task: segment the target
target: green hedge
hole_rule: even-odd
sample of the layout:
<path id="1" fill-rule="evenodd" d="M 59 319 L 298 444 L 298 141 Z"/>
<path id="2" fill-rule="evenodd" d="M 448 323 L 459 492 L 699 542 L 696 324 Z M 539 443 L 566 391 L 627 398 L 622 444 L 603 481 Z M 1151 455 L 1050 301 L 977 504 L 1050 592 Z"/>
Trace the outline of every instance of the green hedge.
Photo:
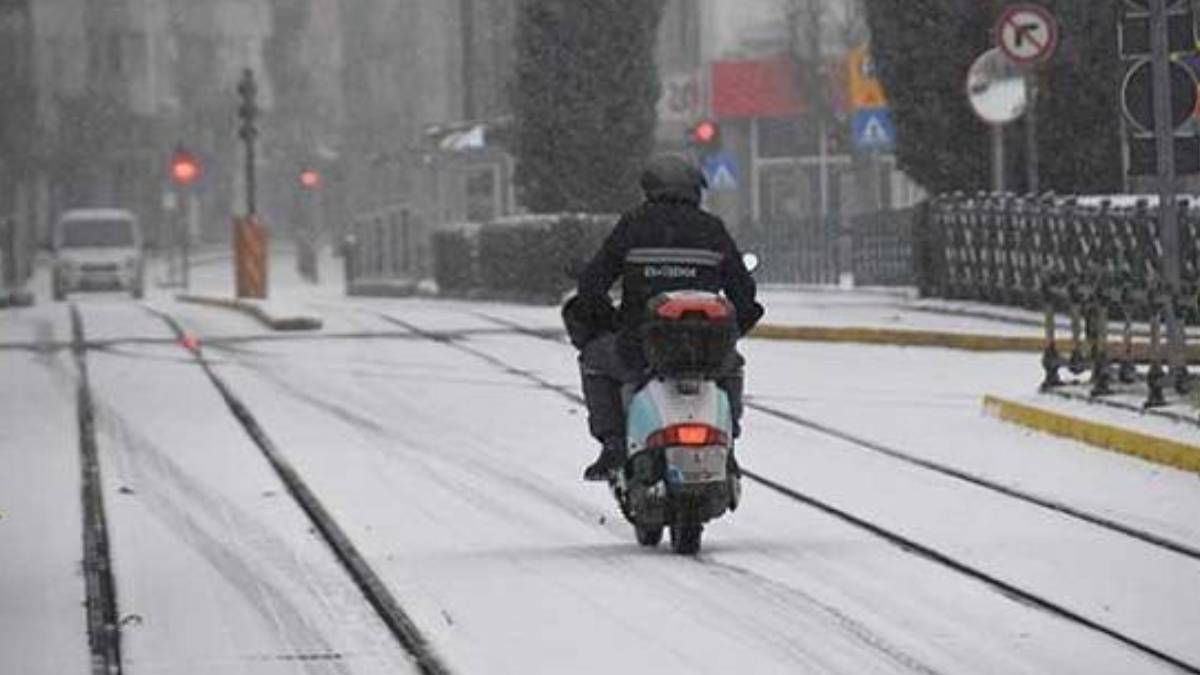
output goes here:
<path id="1" fill-rule="evenodd" d="M 574 284 L 563 272 L 570 261 L 590 258 L 615 224 L 616 216 L 589 214 L 550 214 L 511 217 L 476 226 L 457 226 L 439 231 L 434 237 L 435 277 L 442 292 L 483 297 L 499 297 L 529 301 L 557 303 Z"/>
<path id="2" fill-rule="evenodd" d="M 463 294 L 478 285 L 475 264 L 475 252 L 478 236 L 479 225 L 467 224 L 444 227 L 434 232 L 432 236 L 433 258 L 433 273 L 441 291 L 457 294 Z"/>

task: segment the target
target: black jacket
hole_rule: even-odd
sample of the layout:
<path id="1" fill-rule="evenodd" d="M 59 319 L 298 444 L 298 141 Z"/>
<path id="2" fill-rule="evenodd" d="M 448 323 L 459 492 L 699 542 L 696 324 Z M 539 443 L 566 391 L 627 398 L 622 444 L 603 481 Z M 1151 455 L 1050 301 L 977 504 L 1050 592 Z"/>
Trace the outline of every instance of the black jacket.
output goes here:
<path id="1" fill-rule="evenodd" d="M 610 306 L 608 291 L 619 276 L 622 280 L 622 303 L 615 317 L 615 327 L 622 338 L 624 356 L 635 350 L 640 327 L 647 314 L 647 301 L 659 293 L 672 290 L 693 289 L 724 293 L 735 307 L 739 329 L 743 335 L 750 330 L 765 312 L 756 299 L 756 284 L 745 267 L 739 250 L 720 219 L 700 209 L 693 199 L 658 195 L 623 215 L 598 252 L 579 277 L 577 298 L 564 311 L 570 325 L 572 312 L 597 332 L 605 331 L 606 308 Z"/>

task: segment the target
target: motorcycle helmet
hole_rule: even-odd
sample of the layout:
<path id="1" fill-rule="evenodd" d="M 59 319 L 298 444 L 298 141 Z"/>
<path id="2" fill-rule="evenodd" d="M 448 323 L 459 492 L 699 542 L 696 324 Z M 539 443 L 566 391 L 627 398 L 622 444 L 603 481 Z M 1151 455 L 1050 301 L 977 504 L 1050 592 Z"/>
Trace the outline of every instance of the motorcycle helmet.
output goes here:
<path id="1" fill-rule="evenodd" d="M 648 200 L 678 199 L 699 205 L 702 195 L 702 190 L 707 188 L 708 184 L 703 172 L 681 156 L 672 154 L 663 154 L 652 157 L 647 163 L 640 180 L 640 185 Z"/>

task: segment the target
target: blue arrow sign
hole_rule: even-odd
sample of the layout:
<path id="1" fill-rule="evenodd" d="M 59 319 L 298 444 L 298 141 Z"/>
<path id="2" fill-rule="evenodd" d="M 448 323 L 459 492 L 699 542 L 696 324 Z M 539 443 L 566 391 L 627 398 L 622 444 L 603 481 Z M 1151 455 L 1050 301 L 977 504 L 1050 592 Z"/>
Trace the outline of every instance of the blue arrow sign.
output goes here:
<path id="1" fill-rule="evenodd" d="M 861 150 L 886 150 L 894 147 L 896 137 L 895 128 L 889 108 L 872 108 L 858 110 L 852 119 L 852 137 L 855 147 Z"/>
<path id="2" fill-rule="evenodd" d="M 728 152 L 719 152 L 705 158 L 702 168 L 711 190 L 737 190 L 740 181 L 737 161 L 735 156 Z"/>

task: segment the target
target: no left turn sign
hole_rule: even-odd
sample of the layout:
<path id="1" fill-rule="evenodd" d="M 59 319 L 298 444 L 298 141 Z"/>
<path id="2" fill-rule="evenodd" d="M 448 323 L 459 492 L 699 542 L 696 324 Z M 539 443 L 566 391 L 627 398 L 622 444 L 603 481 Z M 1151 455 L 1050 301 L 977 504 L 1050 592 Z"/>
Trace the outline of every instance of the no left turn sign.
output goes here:
<path id="1" fill-rule="evenodd" d="M 998 21 L 995 30 L 997 45 L 1012 61 L 1023 64 L 1032 64 L 1048 60 L 1057 47 L 1058 37 L 1057 23 L 1054 18 L 1047 10 L 1035 5 L 1017 5 L 1006 8 Z"/>

